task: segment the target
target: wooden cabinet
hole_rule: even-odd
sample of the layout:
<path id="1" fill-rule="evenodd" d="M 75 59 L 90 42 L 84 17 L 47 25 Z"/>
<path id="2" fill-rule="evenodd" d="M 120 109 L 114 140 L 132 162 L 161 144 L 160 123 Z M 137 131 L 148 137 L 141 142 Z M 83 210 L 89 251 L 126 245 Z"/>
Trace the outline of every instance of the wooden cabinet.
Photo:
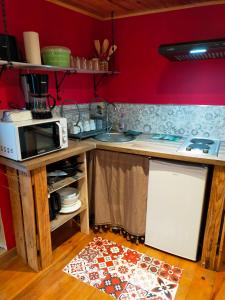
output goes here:
<path id="1" fill-rule="evenodd" d="M 86 152 L 98 148 L 102 148 L 102 150 L 110 150 L 116 152 L 128 152 L 144 156 L 149 155 L 167 158 L 173 158 L 173 154 L 169 155 L 138 150 L 126 149 L 113 146 L 97 144 L 89 142 L 70 141 L 68 149 L 63 150 L 34 159 L 23 162 L 16 162 L 0 156 L 0 164 L 6 165 L 9 186 L 16 241 L 17 252 L 30 267 L 37 271 L 42 269 L 50 265 L 52 261 L 52 257 L 51 232 L 78 214 L 80 215 L 81 225 L 80 230 L 85 233 L 89 233 L 89 213 L 87 187 Z M 205 232 L 201 261 L 203 267 L 213 270 L 220 270 L 225 264 L 225 177 L 225 165 L 220 166 L 218 165 L 214 167 Z M 82 205 L 81 209 L 71 214 L 59 216 L 56 220 L 50 222 L 49 217 L 48 194 L 68 185 L 73 184 L 75 181 L 81 192 Z M 84 162 L 81 174 L 77 174 L 78 178 L 67 178 L 64 180 L 56 183 L 48 190 L 47 181 L 46 166 L 53 163 L 74 156 L 79 156 L 79 159 Z M 113 178 L 109 177 L 109 183 L 111 184 Z M 99 185 L 100 193 L 103 186 Z M 103 212 L 100 206 L 101 214 Z"/>
<path id="2" fill-rule="evenodd" d="M 16 242 L 17 252 L 23 259 L 33 270 L 38 271 L 47 267 L 52 263 L 52 255 L 51 232 L 78 214 L 80 215 L 80 230 L 84 233 L 89 234 L 89 214 L 88 201 L 87 182 L 86 151 L 93 149 L 92 144 L 75 142 L 71 141 L 68 149 L 63 150 L 38 158 L 24 162 L 15 162 L 1 157 L 0 162 L 6 165 L 8 181 L 12 210 L 15 234 Z M 79 210 L 71 214 L 59 215 L 57 219 L 50 222 L 48 200 L 48 194 L 72 183 L 75 181 L 80 192 L 80 198 L 82 205 Z M 46 165 L 71 157 L 73 156 L 79 156 L 78 160 L 82 161 L 80 176 L 67 178 L 63 181 L 55 183 L 55 185 L 49 189 L 47 183 Z"/>

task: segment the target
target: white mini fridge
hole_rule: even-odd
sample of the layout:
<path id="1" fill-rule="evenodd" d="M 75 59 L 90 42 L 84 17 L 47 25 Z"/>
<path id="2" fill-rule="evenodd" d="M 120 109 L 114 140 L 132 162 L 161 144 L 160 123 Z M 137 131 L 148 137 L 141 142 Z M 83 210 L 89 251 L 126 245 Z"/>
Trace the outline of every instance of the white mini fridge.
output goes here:
<path id="1" fill-rule="evenodd" d="M 194 261 L 197 260 L 197 255 L 204 200 L 208 169 L 207 166 L 184 163 L 150 159 L 149 176 L 148 193 L 147 208 L 146 225 L 145 244 L 156 248 Z"/>

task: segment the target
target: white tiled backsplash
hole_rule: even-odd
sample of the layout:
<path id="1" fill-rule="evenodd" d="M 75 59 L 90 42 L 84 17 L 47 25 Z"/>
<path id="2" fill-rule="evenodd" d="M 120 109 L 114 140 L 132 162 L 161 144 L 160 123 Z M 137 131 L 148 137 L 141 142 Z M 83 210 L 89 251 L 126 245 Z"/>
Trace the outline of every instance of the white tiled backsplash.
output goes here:
<path id="1" fill-rule="evenodd" d="M 217 138 L 218 139 L 225 140 L 225 106 L 199 105 L 161 105 L 139 104 L 125 104 L 119 103 L 117 104 L 118 111 L 115 111 L 110 107 L 110 114 L 113 124 L 118 124 L 121 114 L 123 114 L 124 122 L 127 130 L 133 130 L 142 131 L 148 133 L 160 133 L 173 134 L 185 136 L 193 136 Z"/>
<path id="2" fill-rule="evenodd" d="M 68 126 L 69 131 L 72 132 L 71 131 L 73 124 L 77 122 L 78 120 L 82 122 L 92 119 L 92 118 L 97 119 L 102 119 L 102 124 L 103 128 L 105 126 L 106 118 L 106 114 L 105 103 L 103 102 L 93 102 L 90 104 L 72 104 L 60 106 L 55 107 L 53 112 L 54 116 L 62 116 L 67 118 Z"/>
<path id="3" fill-rule="evenodd" d="M 121 117 L 123 114 L 123 121 L 126 129 L 140 131 L 147 133 L 160 133 L 173 134 L 185 136 L 193 136 L 217 138 L 221 140 L 225 140 L 225 106 L 201 105 L 162 105 L 140 104 L 128 104 L 116 103 L 117 110 L 111 104 L 109 108 L 110 119 L 115 129 L 118 129 Z M 78 117 L 78 114 L 76 105 L 64 105 L 64 115 L 68 120 L 69 128 L 71 123 L 76 122 Z M 89 104 L 81 104 L 78 105 L 81 112 L 82 119 L 89 119 Z M 57 107 L 56 110 L 59 114 L 60 107 Z"/>

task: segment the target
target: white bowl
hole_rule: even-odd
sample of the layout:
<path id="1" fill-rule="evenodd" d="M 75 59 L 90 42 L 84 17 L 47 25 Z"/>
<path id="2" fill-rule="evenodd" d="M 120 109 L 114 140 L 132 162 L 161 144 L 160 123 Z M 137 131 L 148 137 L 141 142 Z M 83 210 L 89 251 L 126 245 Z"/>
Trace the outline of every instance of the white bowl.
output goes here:
<path id="1" fill-rule="evenodd" d="M 67 187 L 63 188 L 56 192 L 60 195 L 60 198 L 61 200 L 68 199 L 78 198 L 80 193 L 79 193 L 78 189 L 71 187 Z"/>
<path id="2" fill-rule="evenodd" d="M 58 212 L 62 214 L 63 214 L 75 212 L 77 210 L 81 207 L 81 202 L 79 199 L 74 205 L 67 207 L 62 207 L 60 211 Z"/>
<path id="3" fill-rule="evenodd" d="M 65 201 L 65 199 L 61 201 L 61 207 L 67 206 L 71 206 L 76 204 L 77 201 L 81 201 L 77 198 L 75 199 L 71 199 L 67 200 L 67 198 Z"/>

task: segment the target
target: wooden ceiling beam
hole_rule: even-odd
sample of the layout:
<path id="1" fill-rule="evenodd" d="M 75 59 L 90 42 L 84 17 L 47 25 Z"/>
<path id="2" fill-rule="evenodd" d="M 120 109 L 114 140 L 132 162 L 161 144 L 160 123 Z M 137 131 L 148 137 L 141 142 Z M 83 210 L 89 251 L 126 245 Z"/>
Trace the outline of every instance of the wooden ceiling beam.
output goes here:
<path id="1" fill-rule="evenodd" d="M 225 4 L 225 0 L 207 0 L 209 1 L 201 0 L 162 0 L 164 1 L 156 0 L 92 0 L 85 0 L 81 1 L 75 0 L 45 0 L 47 1 L 60 6 L 77 12 L 94 18 L 100 20 L 110 20 L 112 10 L 114 13 L 114 18 L 116 19 L 151 14 L 173 11 L 205 6 Z"/>

